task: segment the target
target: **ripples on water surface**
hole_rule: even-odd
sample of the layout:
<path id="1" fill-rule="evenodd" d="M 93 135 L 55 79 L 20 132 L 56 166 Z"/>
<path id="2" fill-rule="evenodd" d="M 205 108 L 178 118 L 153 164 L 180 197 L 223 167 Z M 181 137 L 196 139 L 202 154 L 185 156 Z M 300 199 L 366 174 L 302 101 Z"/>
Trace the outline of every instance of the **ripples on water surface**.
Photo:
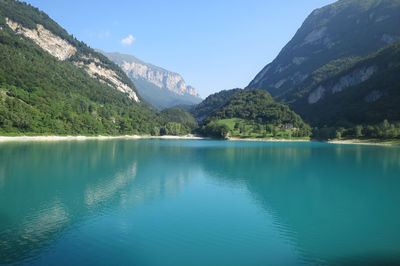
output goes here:
<path id="1" fill-rule="evenodd" d="M 108 141 L 79 141 L 47 143 L 0 143 L 0 264 L 45 264 L 49 265 L 98 264 L 174 265 L 217 265 L 394 264 L 400 264 L 400 148 L 347 145 L 333 145 L 318 143 L 266 143 L 207 141 L 139 140 L 112 140 Z"/>

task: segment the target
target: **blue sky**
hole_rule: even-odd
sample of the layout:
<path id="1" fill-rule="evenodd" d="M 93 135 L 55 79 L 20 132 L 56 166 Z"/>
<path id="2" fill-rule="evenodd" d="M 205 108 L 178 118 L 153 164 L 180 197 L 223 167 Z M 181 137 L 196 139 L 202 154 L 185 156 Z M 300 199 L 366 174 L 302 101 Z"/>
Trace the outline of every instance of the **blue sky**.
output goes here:
<path id="1" fill-rule="evenodd" d="M 334 0 L 228 0 L 178 0 L 116 0 L 112 1 L 76 0 L 63 1 L 45 0 L 26 0 L 31 4 L 44 11 L 70 33 L 93 48 L 97 48 L 110 52 L 119 52 L 133 55 L 144 61 L 181 74 L 187 83 L 195 87 L 202 97 L 221 90 L 247 86 L 257 73 L 268 63 L 273 60 L 282 48 L 292 37 L 312 10 L 334 2 Z"/>

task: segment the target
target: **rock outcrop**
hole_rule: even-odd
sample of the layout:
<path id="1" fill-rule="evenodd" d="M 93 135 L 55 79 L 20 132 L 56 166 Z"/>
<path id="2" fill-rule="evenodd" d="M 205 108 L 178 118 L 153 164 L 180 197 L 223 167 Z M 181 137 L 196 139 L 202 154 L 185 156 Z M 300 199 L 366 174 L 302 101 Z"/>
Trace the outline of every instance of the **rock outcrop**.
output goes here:
<path id="1" fill-rule="evenodd" d="M 69 58 L 76 53 L 77 49 L 69 43 L 61 38 L 55 35 L 48 30 L 43 27 L 42 25 L 38 24 L 36 29 L 31 29 L 23 27 L 19 24 L 7 18 L 6 17 L 6 22 L 9 27 L 18 34 L 21 34 L 35 42 L 38 45 L 44 50 L 60 60 L 65 60 Z"/>
<path id="2" fill-rule="evenodd" d="M 377 66 L 371 66 L 367 67 L 356 69 L 351 73 L 347 75 L 341 77 L 336 83 L 324 86 L 322 85 L 318 86 L 315 90 L 311 92 L 308 98 L 308 103 L 313 104 L 317 102 L 322 99 L 325 93 L 328 92 L 331 94 L 334 94 L 340 92 L 348 87 L 355 86 L 363 82 L 368 80 L 371 76 L 377 72 L 378 68 Z"/>
<path id="3" fill-rule="evenodd" d="M 85 64 L 85 63 L 81 61 L 76 61 L 78 62 L 74 62 L 75 65 L 82 68 L 86 70 L 86 71 L 92 78 L 96 78 L 100 77 L 99 81 L 108 85 L 115 88 L 116 89 L 127 94 L 129 98 L 130 98 L 138 102 L 140 101 L 138 97 L 134 91 L 126 84 L 120 81 L 118 75 L 112 70 L 103 67 L 98 63 L 92 62 L 89 64 Z"/>
<path id="4" fill-rule="evenodd" d="M 123 61 L 121 65 L 122 69 L 130 76 L 135 79 L 141 78 L 146 80 L 160 88 L 165 88 L 179 95 L 183 95 L 188 94 L 200 98 L 193 87 L 187 85 L 183 78 L 179 74 L 175 73 L 153 66 L 149 64 L 143 63 L 138 60 L 136 61 Z"/>
<path id="5" fill-rule="evenodd" d="M 102 53 L 121 67 L 122 69 L 135 84 L 143 98 L 157 108 L 162 109 L 182 104 L 187 104 L 191 105 L 199 103 L 202 100 L 200 96 L 192 86 L 187 85 L 181 75 L 142 61 L 133 56 L 116 53 L 108 53 L 100 51 Z"/>
<path id="6" fill-rule="evenodd" d="M 400 121 L 400 112 L 398 104 L 400 96 L 399 92 L 400 76 L 400 41 L 399 41 L 363 58 L 358 58 L 348 59 L 346 64 L 336 69 L 333 64 L 324 68 L 324 71 L 320 70 L 313 74 L 312 78 L 308 80 L 308 85 L 296 90 L 292 97 L 289 96 L 283 99 L 309 123 L 316 127 L 324 126 L 347 127 L 353 124 L 376 124 L 381 122 L 385 119 L 392 121 Z"/>
<path id="7" fill-rule="evenodd" d="M 77 54 L 78 60 L 74 59 L 73 63 L 74 65 L 83 69 L 93 78 L 97 79 L 101 82 L 106 84 L 111 87 L 127 94 L 127 96 L 137 102 L 140 102 L 139 98 L 134 89 L 127 84 L 121 81 L 121 77 L 114 71 L 102 63 L 100 59 L 92 55 L 88 56 L 77 53 L 77 48 L 75 47 L 67 41 L 54 34 L 50 31 L 46 29 L 43 25 L 37 24 L 36 28 L 32 29 L 24 27 L 8 18 L 6 18 L 6 23 L 13 31 L 30 39 L 51 55 L 62 61 L 66 60 Z"/>

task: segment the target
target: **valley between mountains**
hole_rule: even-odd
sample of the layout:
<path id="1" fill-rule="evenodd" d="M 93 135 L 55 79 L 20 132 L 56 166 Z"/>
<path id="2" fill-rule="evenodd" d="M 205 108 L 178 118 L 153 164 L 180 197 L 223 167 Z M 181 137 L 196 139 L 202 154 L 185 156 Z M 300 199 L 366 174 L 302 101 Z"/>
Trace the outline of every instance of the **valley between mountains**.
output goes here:
<path id="1" fill-rule="evenodd" d="M 42 11 L 28 4 L 14 0 L 0 0 L 0 136 L 28 135 L 33 136 L 53 135 L 62 136 L 72 135 L 97 136 L 146 135 L 155 136 L 172 135 L 179 136 L 191 134 L 221 139 L 231 138 L 244 139 L 346 140 L 355 139 L 370 141 L 398 141 L 400 136 L 400 0 L 342 0 L 315 10 L 309 15 L 293 37 L 273 61 L 265 66 L 244 89 L 222 90 L 202 99 L 195 89 L 179 74 L 143 61 L 132 55 L 94 49 L 74 37 Z"/>

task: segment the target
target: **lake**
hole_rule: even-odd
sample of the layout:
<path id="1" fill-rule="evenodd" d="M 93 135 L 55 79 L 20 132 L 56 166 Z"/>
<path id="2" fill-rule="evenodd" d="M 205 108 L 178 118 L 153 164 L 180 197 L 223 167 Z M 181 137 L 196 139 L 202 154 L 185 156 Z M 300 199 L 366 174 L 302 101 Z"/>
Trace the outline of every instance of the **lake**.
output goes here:
<path id="1" fill-rule="evenodd" d="M 236 142 L 201 140 L 122 140 L 0 143 L 0 264 L 85 265 L 308 265 L 400 264 L 400 148 L 354 145 L 340 145 L 311 142 L 286 143 L 274 142 Z"/>

